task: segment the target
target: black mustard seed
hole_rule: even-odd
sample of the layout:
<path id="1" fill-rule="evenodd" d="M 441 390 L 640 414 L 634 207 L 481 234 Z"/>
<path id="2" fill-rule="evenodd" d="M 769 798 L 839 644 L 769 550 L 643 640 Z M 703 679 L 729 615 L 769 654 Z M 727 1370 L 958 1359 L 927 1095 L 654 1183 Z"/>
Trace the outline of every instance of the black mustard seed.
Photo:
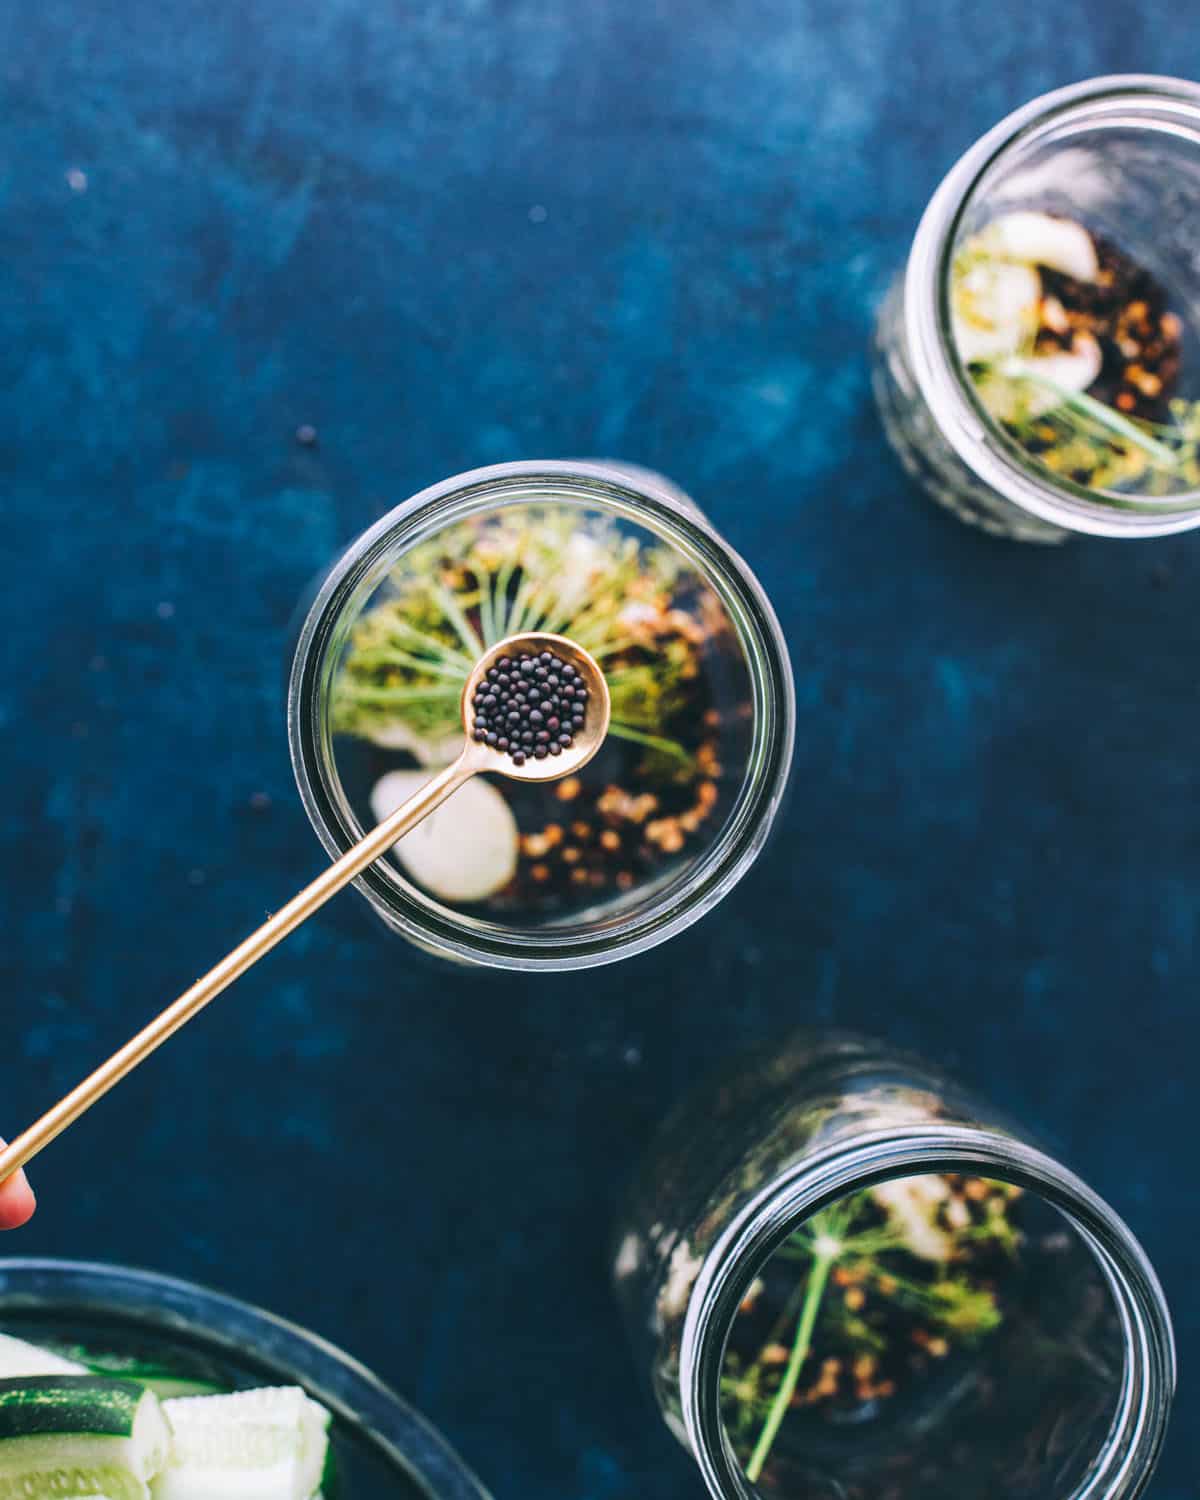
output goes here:
<path id="1" fill-rule="evenodd" d="M 503 658 L 488 671 L 473 697 L 473 738 L 511 756 L 515 766 L 524 765 L 531 754 L 538 759 L 561 755 L 585 724 L 587 692 L 575 667 L 547 650 L 537 655 L 526 654 L 515 658 Z"/>

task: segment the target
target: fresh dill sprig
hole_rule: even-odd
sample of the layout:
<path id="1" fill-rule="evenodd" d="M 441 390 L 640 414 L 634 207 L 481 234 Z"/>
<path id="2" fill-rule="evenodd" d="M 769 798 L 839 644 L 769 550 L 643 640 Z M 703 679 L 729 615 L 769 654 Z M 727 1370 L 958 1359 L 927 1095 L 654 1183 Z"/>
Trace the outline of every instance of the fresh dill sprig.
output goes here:
<path id="1" fill-rule="evenodd" d="M 873 1363 L 888 1351 L 885 1333 L 848 1308 L 846 1299 L 830 1300 L 827 1292 L 835 1279 L 861 1298 L 869 1291 L 914 1318 L 938 1340 L 968 1345 L 991 1333 L 1003 1319 L 993 1288 L 972 1275 L 971 1256 L 981 1242 L 992 1241 L 1002 1253 L 1015 1257 L 1021 1236 L 1004 1211 L 985 1210 L 982 1220 L 940 1217 L 949 1194 L 942 1187 L 901 1210 L 876 1198 L 870 1189 L 848 1195 L 803 1224 L 774 1255 L 796 1269 L 796 1281 L 753 1358 L 728 1354 L 722 1377 L 722 1397 L 730 1440 L 743 1461 L 746 1478 L 753 1484 L 760 1479 L 789 1412 L 800 1400 L 800 1383 L 820 1341 L 835 1340 L 833 1347 L 850 1350 L 851 1360 Z M 910 1216 L 917 1212 L 931 1227 L 927 1234 Z M 941 1184 L 943 1179 L 913 1179 L 914 1184 Z"/>
<path id="2" fill-rule="evenodd" d="M 331 713 L 334 732 L 402 744 L 429 764 L 444 757 L 446 744 L 460 733 L 458 694 L 482 650 L 509 636 L 535 630 L 567 635 L 605 663 L 612 702 L 610 733 L 645 750 L 645 773 L 673 780 L 695 774 L 693 753 L 668 729 L 689 707 L 688 683 L 698 674 L 698 642 L 681 627 L 674 601 L 683 579 L 681 565 L 667 546 L 640 543 L 605 518 L 549 507 L 524 507 L 451 527 L 434 541 L 415 549 L 393 573 L 383 597 L 358 620 L 334 681 Z"/>

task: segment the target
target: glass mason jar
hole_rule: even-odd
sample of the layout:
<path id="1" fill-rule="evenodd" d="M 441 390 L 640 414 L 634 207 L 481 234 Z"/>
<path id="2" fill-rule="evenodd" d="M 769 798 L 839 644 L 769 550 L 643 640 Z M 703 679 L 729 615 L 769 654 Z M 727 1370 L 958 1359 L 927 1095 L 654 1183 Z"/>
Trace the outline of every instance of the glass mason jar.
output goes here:
<path id="1" fill-rule="evenodd" d="M 556 630 L 592 650 L 604 668 L 612 699 L 612 725 L 599 754 L 577 777 L 527 788 L 501 777 L 477 778 L 356 882 L 384 923 L 430 953 L 453 960 L 527 970 L 571 969 L 613 961 L 663 941 L 696 921 L 734 886 L 762 850 L 784 792 L 794 741 L 794 692 L 785 642 L 772 608 L 751 572 L 679 489 L 643 469 L 605 463 L 529 462 L 486 467 L 433 485 L 384 516 L 333 564 L 300 627 L 289 683 L 289 746 L 303 804 L 327 852 L 338 857 L 418 781 L 453 759 L 462 740 L 458 693 L 483 645 L 532 628 Z"/>
<path id="2" fill-rule="evenodd" d="M 1077 1177 L 933 1068 L 866 1040 L 837 1033 L 800 1033 L 694 1093 L 663 1127 L 632 1187 L 616 1237 L 613 1274 L 639 1362 L 666 1422 L 693 1456 L 712 1497 L 860 1500 L 1115 1500 L 1142 1492 L 1161 1448 L 1174 1386 L 1174 1349 L 1167 1306 L 1146 1255 L 1115 1213 Z"/>
<path id="3" fill-rule="evenodd" d="M 331 1435 L 341 1494 L 383 1500 L 488 1500 L 487 1492 L 438 1432 L 360 1364 L 319 1337 L 257 1308 L 197 1285 L 150 1272 L 110 1265 L 47 1259 L 0 1259 L 0 1331 L 29 1341 L 83 1347 L 114 1360 L 159 1367 L 180 1379 L 198 1377 L 234 1387 L 257 1385 L 300 1385 L 334 1415 Z"/>
<path id="4" fill-rule="evenodd" d="M 1131 539 L 1178 532 L 1200 524 L 1200 362 L 1196 342 L 1200 313 L 1200 260 L 1195 251 L 1195 226 L 1200 215 L 1200 86 L 1177 79 L 1130 75 L 1095 79 L 1052 92 L 1009 115 L 968 150 L 940 184 L 920 222 L 906 268 L 884 301 L 874 342 L 873 383 L 887 435 L 905 467 L 937 501 L 985 532 L 1026 541 L 1057 542 L 1076 532 Z"/>

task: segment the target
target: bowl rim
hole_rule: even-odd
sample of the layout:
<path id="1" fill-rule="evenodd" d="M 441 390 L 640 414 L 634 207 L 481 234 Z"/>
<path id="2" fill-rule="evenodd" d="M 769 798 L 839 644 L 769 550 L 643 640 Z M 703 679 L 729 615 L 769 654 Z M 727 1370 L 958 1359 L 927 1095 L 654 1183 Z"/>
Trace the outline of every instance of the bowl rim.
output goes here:
<path id="1" fill-rule="evenodd" d="M 233 1353 L 250 1354 L 292 1370 L 294 1380 L 333 1411 L 334 1415 L 432 1500 L 492 1500 L 487 1490 L 436 1428 L 366 1366 L 322 1336 L 256 1305 L 196 1282 L 123 1264 L 48 1257 L 0 1257 L 0 1317 L 17 1308 L 52 1310 L 56 1302 L 65 1308 L 138 1317 L 162 1333 L 187 1331 Z M 207 1322 L 205 1314 L 220 1313 L 220 1323 Z"/>

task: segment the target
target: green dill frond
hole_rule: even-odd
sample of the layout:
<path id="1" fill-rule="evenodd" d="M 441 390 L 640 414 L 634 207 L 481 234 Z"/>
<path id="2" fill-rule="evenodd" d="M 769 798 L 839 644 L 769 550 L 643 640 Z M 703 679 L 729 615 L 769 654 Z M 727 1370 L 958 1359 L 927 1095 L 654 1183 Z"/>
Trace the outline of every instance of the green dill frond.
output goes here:
<path id="1" fill-rule="evenodd" d="M 677 779 L 695 774 L 693 755 L 667 727 L 688 714 L 689 685 L 699 672 L 699 632 L 683 630 L 674 600 L 686 576 L 671 548 L 624 534 L 610 519 L 557 506 L 524 506 L 458 524 L 412 551 L 396 569 L 381 595 L 355 625 L 332 689 L 331 728 L 337 733 L 388 741 L 400 738 L 420 753 L 424 745 L 434 754 L 460 730 L 459 694 L 474 663 L 486 648 L 515 633 L 537 629 L 570 636 L 606 664 L 612 702 L 611 733 L 645 750 L 643 770 L 649 778 Z"/>

